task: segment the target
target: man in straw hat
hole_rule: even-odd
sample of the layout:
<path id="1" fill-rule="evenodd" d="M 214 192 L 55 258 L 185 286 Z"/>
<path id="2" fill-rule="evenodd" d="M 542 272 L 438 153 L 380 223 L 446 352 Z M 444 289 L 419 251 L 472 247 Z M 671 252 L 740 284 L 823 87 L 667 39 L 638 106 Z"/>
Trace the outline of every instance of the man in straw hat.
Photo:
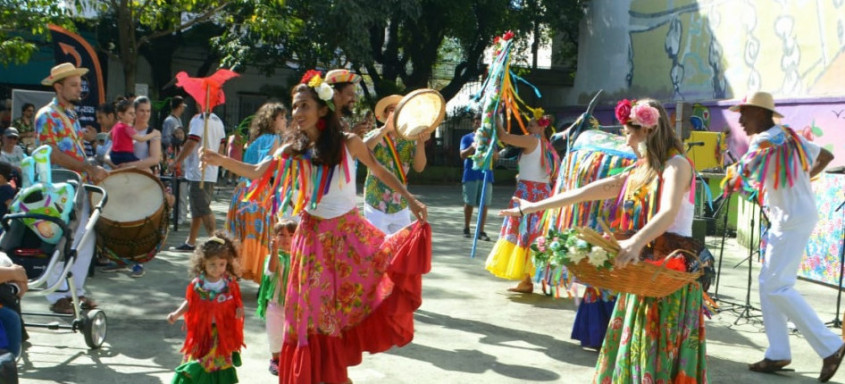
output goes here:
<path id="1" fill-rule="evenodd" d="M 771 373 L 780 370 L 791 362 L 787 320 L 791 320 L 823 361 L 819 382 L 826 382 L 835 374 L 845 353 L 845 345 L 840 337 L 826 328 L 815 312 L 794 288 L 798 269 L 804 249 L 818 219 L 810 178 L 821 172 L 834 157 L 830 152 L 806 140 L 787 127 L 775 123 L 774 118 L 784 117 L 776 110 L 772 94 L 758 91 L 729 109 L 740 113 L 739 123 L 750 138 L 749 150 L 737 164 L 736 175 L 730 179 L 729 189 L 748 191 L 764 208 L 771 224 L 765 249 L 765 257 L 759 277 L 760 301 L 766 333 L 769 343 L 763 360 L 749 365 L 751 371 Z"/>
<path id="2" fill-rule="evenodd" d="M 82 76 L 89 71 L 85 68 L 76 68 L 72 63 L 63 63 L 53 67 L 48 77 L 42 80 L 42 85 L 52 87 L 56 95 L 52 101 L 37 112 L 34 123 L 37 146 L 48 145 L 52 147 L 51 164 L 78 172 L 89 182 L 97 183 L 108 175 L 107 171 L 101 167 L 87 163 L 82 138 L 85 132 L 81 126 L 74 107 L 81 102 L 82 84 Z M 88 199 L 84 197 L 79 217 L 79 224 L 74 235 L 73 246 L 77 251 L 77 258 L 71 269 L 76 288 L 76 295 L 80 297 L 83 309 L 90 309 L 96 307 L 96 303 L 85 295 L 84 285 L 95 248 L 94 236 L 89 236 L 86 244 L 79 244 L 83 237 L 90 213 L 90 204 Z M 50 309 L 55 313 L 73 314 L 73 307 L 67 287 L 45 296 L 51 304 Z M 55 268 L 48 279 L 48 286 L 60 280 L 62 268 Z"/>
<path id="3" fill-rule="evenodd" d="M 344 119 L 352 116 L 357 97 L 356 92 L 356 88 L 361 79 L 360 76 L 346 69 L 334 69 L 327 72 L 325 78 L 325 82 L 332 86 L 334 93 L 332 101 L 334 108 L 334 112 L 338 117 L 345 131 L 349 131 L 349 125 Z"/>
<path id="4" fill-rule="evenodd" d="M 407 173 L 411 167 L 417 172 L 422 172 L 427 163 L 424 145 L 430 137 L 430 133 L 422 134 L 415 140 L 406 140 L 397 136 L 393 122 L 393 112 L 403 96 L 394 94 L 383 98 L 377 102 L 375 109 L 376 118 L 379 122 L 386 123 L 382 127 L 374 130 L 365 136 L 364 142 L 373 153 L 377 161 L 386 168 L 393 171 L 399 180 L 407 185 Z M 411 223 L 411 213 L 407 206 L 407 201 L 368 171 L 364 186 L 365 203 L 364 208 L 365 217 L 375 226 L 387 234 L 392 234 Z"/>

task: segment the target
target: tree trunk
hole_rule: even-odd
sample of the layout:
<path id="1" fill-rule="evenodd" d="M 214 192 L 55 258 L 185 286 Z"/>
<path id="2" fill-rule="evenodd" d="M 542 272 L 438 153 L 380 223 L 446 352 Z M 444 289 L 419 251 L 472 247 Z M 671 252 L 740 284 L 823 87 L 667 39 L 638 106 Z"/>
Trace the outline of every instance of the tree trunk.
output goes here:
<path id="1" fill-rule="evenodd" d="M 118 8 L 116 12 L 117 16 L 117 24 L 119 44 L 120 58 L 123 67 L 124 79 L 124 87 L 123 94 L 134 93 L 136 69 L 137 67 L 137 57 L 136 40 L 131 8 L 128 0 L 121 0 Z"/>

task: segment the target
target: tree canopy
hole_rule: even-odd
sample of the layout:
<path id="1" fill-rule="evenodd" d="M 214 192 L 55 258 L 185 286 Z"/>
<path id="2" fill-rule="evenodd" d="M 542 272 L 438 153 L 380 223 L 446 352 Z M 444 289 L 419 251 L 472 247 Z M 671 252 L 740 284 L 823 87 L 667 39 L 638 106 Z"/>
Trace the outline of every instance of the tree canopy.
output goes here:
<path id="1" fill-rule="evenodd" d="M 448 99 L 455 95 L 465 83 L 477 78 L 484 73 L 483 56 L 493 37 L 512 29 L 525 46 L 552 37 L 544 35 L 545 31 L 559 32 L 564 39 L 577 40 L 577 26 L 583 13 L 581 1 L 537 0 L 482 0 L 466 1 L 444 0 L 288 0 L 285 4 L 266 7 L 242 8 L 241 20 L 245 14 L 262 15 L 248 23 L 237 24 L 215 40 L 215 46 L 223 56 L 223 61 L 231 66 L 266 65 L 273 69 L 293 60 L 303 70 L 314 67 L 328 68 L 346 66 L 369 76 L 375 89 L 365 91 L 371 100 L 377 96 L 430 86 L 435 69 L 448 54 L 454 59 L 450 80 L 440 91 Z M 573 55 L 577 45 L 568 44 L 566 54 Z M 527 36 L 537 36 L 529 42 Z"/>
<path id="2" fill-rule="evenodd" d="M 61 2 L 50 0 L 28 0 L 24 2 L 13 0 L 0 0 L 0 64 L 6 65 L 11 64 L 24 64 L 28 62 L 33 53 L 38 49 L 37 40 L 45 40 L 49 35 L 48 24 L 55 24 L 73 30 L 74 26 L 70 16 L 69 10 L 63 7 Z"/>

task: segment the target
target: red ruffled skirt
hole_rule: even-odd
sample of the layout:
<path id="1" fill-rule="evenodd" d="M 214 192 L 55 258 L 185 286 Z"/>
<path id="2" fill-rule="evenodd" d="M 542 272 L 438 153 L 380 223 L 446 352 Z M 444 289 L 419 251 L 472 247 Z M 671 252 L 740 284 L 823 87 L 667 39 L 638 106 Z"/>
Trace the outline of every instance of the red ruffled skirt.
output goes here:
<path id="1" fill-rule="evenodd" d="M 285 304 L 285 336 L 280 358 L 279 383 L 342 383 L 347 381 L 347 367 L 360 364 L 363 352 L 375 353 L 409 343 L 413 338 L 413 313 L 421 304 L 421 275 L 430 271 L 431 253 L 431 227 L 426 223 L 416 222 L 387 237 L 363 218 L 357 208 L 339 217 L 331 219 L 322 219 L 304 213 L 292 243 L 291 269 Z"/>

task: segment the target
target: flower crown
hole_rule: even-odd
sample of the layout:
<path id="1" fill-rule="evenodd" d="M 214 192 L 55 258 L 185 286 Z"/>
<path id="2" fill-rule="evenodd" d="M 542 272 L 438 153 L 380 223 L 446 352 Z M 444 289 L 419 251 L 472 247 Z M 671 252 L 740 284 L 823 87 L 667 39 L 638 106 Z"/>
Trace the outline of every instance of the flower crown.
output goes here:
<path id="1" fill-rule="evenodd" d="M 615 115 L 618 121 L 622 124 L 628 124 L 637 125 L 643 127 L 649 127 L 656 126 L 658 123 L 660 115 L 658 110 L 646 102 L 624 99 L 619 101 L 615 109 Z"/>
<path id="2" fill-rule="evenodd" d="M 325 82 L 320 71 L 311 69 L 307 71 L 303 76 L 299 84 L 305 84 L 314 89 L 320 99 L 327 103 L 328 107 L 334 112 L 333 95 L 333 88 L 326 82 Z"/>

